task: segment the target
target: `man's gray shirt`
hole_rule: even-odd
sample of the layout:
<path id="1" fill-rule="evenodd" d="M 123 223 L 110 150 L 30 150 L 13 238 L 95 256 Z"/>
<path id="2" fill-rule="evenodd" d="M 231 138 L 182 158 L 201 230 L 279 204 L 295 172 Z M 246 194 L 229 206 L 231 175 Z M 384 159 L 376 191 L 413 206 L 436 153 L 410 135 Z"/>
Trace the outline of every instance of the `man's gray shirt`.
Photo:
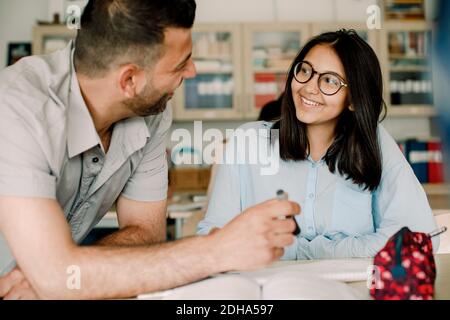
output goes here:
<path id="1" fill-rule="evenodd" d="M 61 206 L 71 228 L 73 240 L 80 243 L 111 207 L 120 195 L 138 201 L 160 201 L 165 199 L 167 194 L 167 182 L 166 135 L 172 123 L 172 117 L 170 108 L 160 115 L 147 117 L 137 117 L 124 120 L 115 124 L 109 150 L 105 155 L 91 116 L 82 96 L 73 65 L 73 42 L 64 49 L 50 55 L 25 58 L 0 73 L 0 197 L 25 197 L 55 199 Z M 0 231 L 0 275 L 10 270 L 14 265 L 14 260 Z"/>

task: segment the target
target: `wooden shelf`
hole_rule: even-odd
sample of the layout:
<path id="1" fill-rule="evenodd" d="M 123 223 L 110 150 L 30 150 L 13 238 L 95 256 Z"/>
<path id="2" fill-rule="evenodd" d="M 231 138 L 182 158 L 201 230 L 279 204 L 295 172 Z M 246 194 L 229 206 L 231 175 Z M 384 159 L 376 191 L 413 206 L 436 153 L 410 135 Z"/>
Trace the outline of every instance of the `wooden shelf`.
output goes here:
<path id="1" fill-rule="evenodd" d="M 429 195 L 446 195 L 450 196 L 450 184 L 423 184 L 424 189 L 428 196 Z"/>
<path id="2" fill-rule="evenodd" d="M 430 72 L 432 71 L 431 68 L 423 66 L 409 66 L 411 67 L 406 66 L 404 67 L 398 66 L 396 67 L 390 67 L 390 72 Z"/>
<path id="3" fill-rule="evenodd" d="M 211 167 L 187 167 L 185 168 L 173 168 L 169 170 L 170 184 L 171 188 L 175 191 L 197 190 L 198 191 L 206 191 L 208 187 L 210 179 L 211 173 Z"/>
<path id="4" fill-rule="evenodd" d="M 389 57 L 390 60 L 400 60 L 398 59 L 407 60 L 422 60 L 429 59 L 429 57 L 427 56 L 418 56 L 420 55 L 410 56 L 402 54 L 390 54 Z"/>
<path id="5" fill-rule="evenodd" d="M 230 55 L 216 55 L 198 56 L 198 55 L 193 57 L 194 62 L 197 60 L 207 61 L 209 60 L 213 60 L 218 61 L 216 60 L 225 61 L 232 61 L 233 57 Z"/>
<path id="6" fill-rule="evenodd" d="M 388 117 L 433 117 L 437 115 L 437 113 L 435 107 L 431 106 L 426 106 L 420 105 L 416 106 L 412 105 L 405 105 L 403 106 L 390 106 L 387 113 Z"/>
<path id="7" fill-rule="evenodd" d="M 228 70 L 198 70 L 197 68 L 196 73 L 199 74 L 212 74 L 231 75 L 235 72 L 232 70 L 226 71 Z"/>
<path id="8" fill-rule="evenodd" d="M 275 73 L 280 74 L 282 73 L 283 74 L 288 73 L 289 69 L 289 67 L 287 68 L 272 68 L 256 69 L 254 70 L 254 74 Z"/>

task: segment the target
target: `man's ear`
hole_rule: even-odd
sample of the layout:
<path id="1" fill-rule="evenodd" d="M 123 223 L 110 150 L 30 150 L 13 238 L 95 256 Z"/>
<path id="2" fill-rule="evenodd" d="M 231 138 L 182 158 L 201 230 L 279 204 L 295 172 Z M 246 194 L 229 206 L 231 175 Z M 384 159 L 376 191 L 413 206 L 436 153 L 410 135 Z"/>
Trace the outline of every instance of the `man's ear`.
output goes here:
<path id="1" fill-rule="evenodd" d="M 139 68 L 139 67 L 133 64 L 128 64 L 121 67 L 119 71 L 118 77 L 119 86 L 125 98 L 130 99 L 135 97 L 138 93 L 143 85 L 141 82 L 143 77 L 143 72 Z"/>

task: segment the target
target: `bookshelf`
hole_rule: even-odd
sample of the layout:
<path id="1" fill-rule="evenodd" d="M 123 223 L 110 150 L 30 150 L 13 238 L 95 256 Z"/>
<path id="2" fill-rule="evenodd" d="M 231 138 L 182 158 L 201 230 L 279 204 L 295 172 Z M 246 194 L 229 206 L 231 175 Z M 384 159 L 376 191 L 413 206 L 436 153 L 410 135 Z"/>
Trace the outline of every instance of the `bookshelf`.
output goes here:
<path id="1" fill-rule="evenodd" d="M 266 23 L 235 23 L 225 24 L 205 23 L 195 25 L 193 31 L 194 50 L 192 55 L 199 75 L 194 79 L 188 79 L 176 93 L 173 101 L 174 109 L 174 119 L 179 121 L 198 120 L 253 120 L 257 118 L 261 108 L 266 102 L 276 99 L 284 89 L 286 76 L 292 61 L 303 44 L 312 36 L 321 32 L 343 28 L 357 30 L 371 45 L 378 54 L 382 65 L 385 81 L 385 99 L 389 107 L 388 117 L 434 117 L 436 112 L 433 106 L 432 87 L 432 66 L 428 58 L 430 54 L 431 25 L 424 21 L 390 20 L 385 22 L 382 30 L 368 31 L 364 23 L 350 22 L 292 23 L 288 22 Z M 76 33 L 62 25 L 34 27 L 33 54 L 44 54 L 61 48 L 71 39 L 75 37 Z M 411 38 L 416 45 L 406 45 L 406 38 Z"/>
<path id="2" fill-rule="evenodd" d="M 390 20 L 385 22 L 385 30 L 381 34 L 381 43 L 382 51 L 381 53 L 386 92 L 385 99 L 389 107 L 388 111 L 388 115 L 392 117 L 433 117 L 437 114 L 434 107 L 433 94 L 431 49 L 432 25 L 425 21 L 396 21 Z"/>
<path id="3" fill-rule="evenodd" d="M 384 5 L 384 26 L 380 36 L 380 42 L 382 50 L 380 54 L 385 82 L 385 100 L 388 106 L 388 116 L 403 118 L 431 118 L 437 115 L 433 99 L 433 86 L 431 41 L 433 37 L 432 32 L 433 28 L 432 23 L 426 20 L 426 9 L 429 9 L 424 0 L 385 0 Z M 450 185 L 439 183 L 424 183 L 423 186 L 433 210 L 440 209 L 448 209 L 450 205 Z"/>
<path id="4" fill-rule="evenodd" d="M 68 29 L 66 25 L 48 25 L 44 26 L 37 26 L 33 28 L 33 41 L 32 50 L 34 55 L 48 54 L 63 48 L 67 45 L 69 41 L 75 38 L 77 31 Z"/>
<path id="5" fill-rule="evenodd" d="M 245 119 L 253 120 L 257 118 L 263 106 L 267 103 L 277 99 L 284 90 L 288 72 L 292 62 L 301 48 L 311 35 L 310 30 L 310 25 L 303 23 L 279 23 L 248 23 L 243 26 L 244 50 L 245 90 L 245 102 L 246 106 L 244 115 Z"/>
<path id="6" fill-rule="evenodd" d="M 177 91 L 174 98 L 174 119 L 179 120 L 209 120 L 224 119 L 229 120 L 242 119 L 242 77 L 240 53 L 240 29 L 238 25 L 234 24 L 196 24 L 193 29 L 193 50 L 192 55 L 198 75 L 193 79 L 186 79 L 182 85 Z"/>
<path id="7" fill-rule="evenodd" d="M 423 0 L 385 0 L 385 16 L 386 20 L 425 20 L 425 4 Z"/>

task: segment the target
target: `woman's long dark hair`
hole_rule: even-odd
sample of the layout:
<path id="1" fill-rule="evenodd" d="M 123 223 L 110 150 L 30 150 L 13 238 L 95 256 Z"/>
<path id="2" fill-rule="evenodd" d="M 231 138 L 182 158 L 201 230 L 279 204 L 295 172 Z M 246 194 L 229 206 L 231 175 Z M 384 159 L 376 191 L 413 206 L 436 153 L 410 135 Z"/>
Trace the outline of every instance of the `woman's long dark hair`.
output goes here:
<path id="1" fill-rule="evenodd" d="M 306 124 L 297 119 L 291 86 L 294 75 L 294 67 L 299 61 L 303 61 L 310 50 L 317 45 L 326 44 L 333 48 L 343 64 L 348 84 L 348 102 L 353 106 L 354 112 L 346 108 L 341 114 L 337 124 L 334 141 L 325 155 L 325 160 L 331 173 L 338 172 L 358 185 L 367 190 L 373 191 L 379 186 L 382 173 L 382 157 L 377 135 L 377 129 L 381 114 L 385 115 L 386 108 L 383 98 L 383 84 L 381 68 L 377 56 L 371 47 L 353 30 L 342 30 L 335 32 L 327 32 L 313 38 L 306 44 L 294 60 L 288 75 L 280 120 L 274 124 L 274 129 L 279 129 L 280 149 L 280 155 L 283 160 L 306 160 L 309 152 L 309 142 L 307 137 Z"/>

